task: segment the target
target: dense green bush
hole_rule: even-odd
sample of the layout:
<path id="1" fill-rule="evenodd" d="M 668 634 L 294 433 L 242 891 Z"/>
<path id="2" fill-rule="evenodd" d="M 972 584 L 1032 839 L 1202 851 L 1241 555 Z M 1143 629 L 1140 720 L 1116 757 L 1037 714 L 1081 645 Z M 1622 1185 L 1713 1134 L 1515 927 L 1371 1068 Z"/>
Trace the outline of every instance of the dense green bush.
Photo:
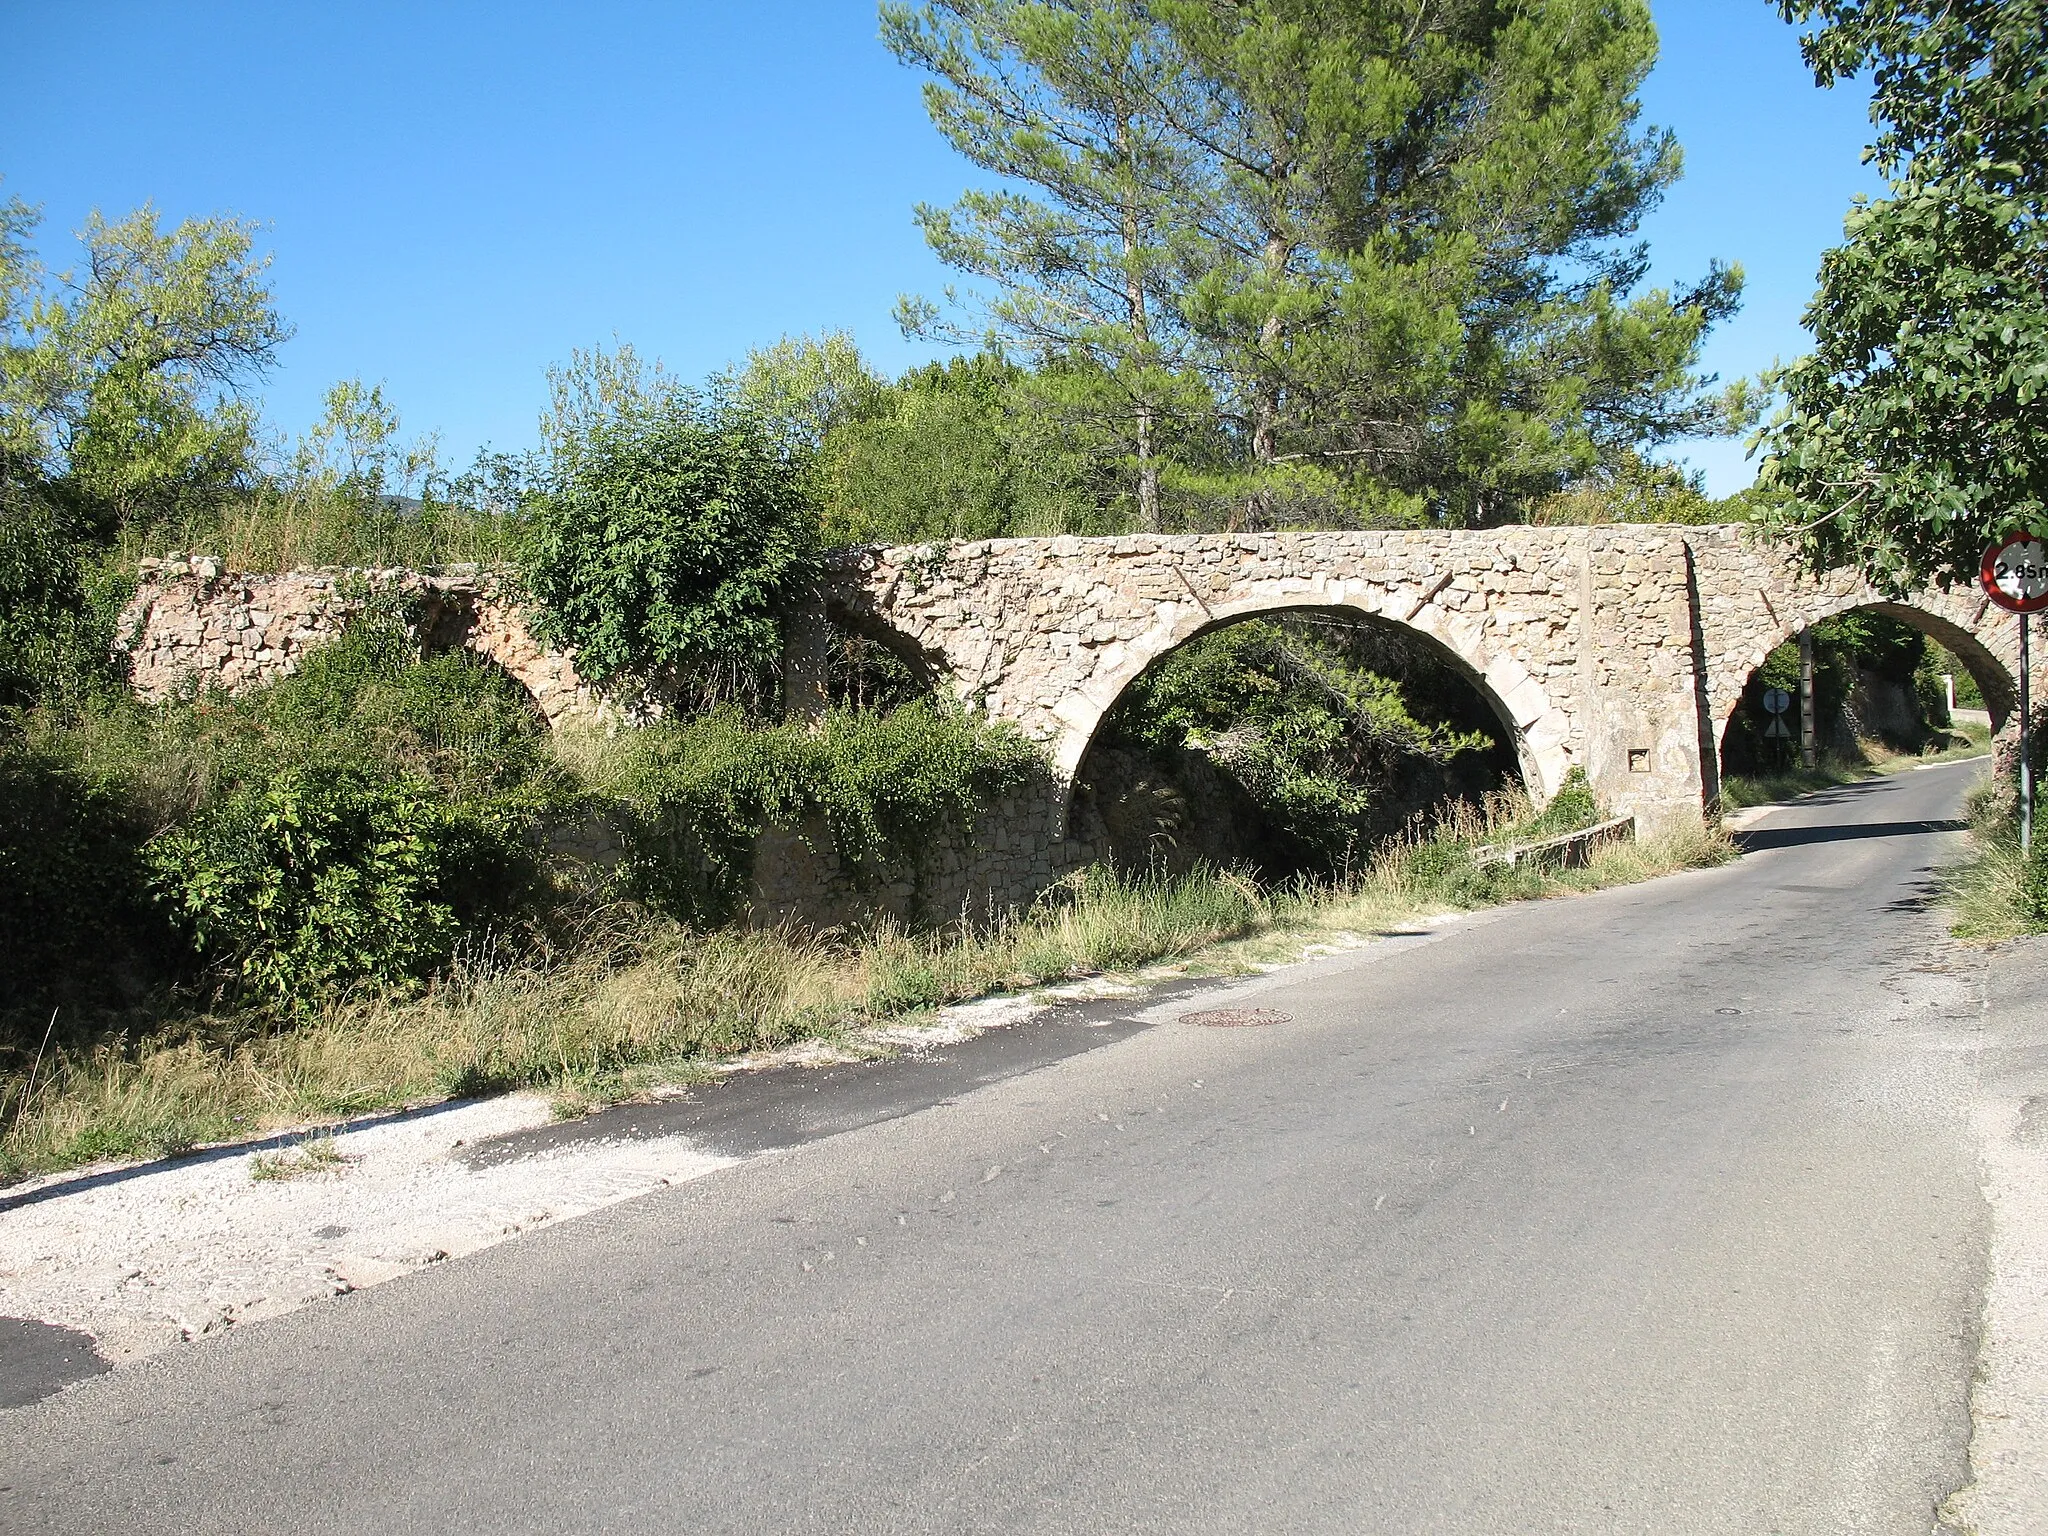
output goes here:
<path id="1" fill-rule="evenodd" d="M 816 517 L 799 494 L 794 463 L 768 431 L 739 413 L 702 412 L 678 394 L 658 409 L 600 420 L 562 448 L 542 492 L 530 503 L 523 555 L 523 578 L 539 606 L 537 632 L 546 642 L 575 648 L 579 669 L 595 683 L 660 689 L 674 674 L 711 663 L 763 663 L 779 655 L 783 604 L 814 570 Z"/>
<path id="2" fill-rule="evenodd" d="M 125 593 L 95 572 L 97 548 L 89 521 L 40 488 L 9 480 L 0 472 L 0 707 L 21 707 L 49 701 L 70 708 L 86 695 L 110 689 L 117 681 L 113 660 L 113 621 Z"/>
<path id="3" fill-rule="evenodd" d="M 804 471 L 805 490 L 820 510 L 828 543 L 914 543 L 937 539 L 974 539 L 1030 534 L 1119 532 L 1129 519 L 1112 505 L 1113 468 L 1019 395 L 1025 370 L 987 352 L 910 370 L 894 384 L 869 391 L 847 419 L 832 426 Z"/>
<path id="4" fill-rule="evenodd" d="M 704 923 L 729 917 L 745 897 L 754 840 L 770 825 L 797 827 L 821 819 L 838 855 L 856 878 L 872 877 L 885 867 L 918 867 L 933 837 L 949 826 L 964 826 L 989 800 L 1018 787 L 1045 765 L 1034 747 L 1010 729 L 917 701 L 884 714 L 834 710 L 815 731 L 797 723 L 757 727 L 732 710 L 636 733 L 615 809 L 628 832 L 627 878 L 636 893 L 677 916 Z"/>
<path id="5" fill-rule="evenodd" d="M 169 935 L 145 896 L 140 836 L 122 799 L 42 744 L 16 740 L 0 744 L 0 1042 L 40 1024 L 51 1007 L 97 1006 L 119 999 L 166 951 Z M 5 1023 L 18 1009 L 38 1013 L 38 1018 Z"/>
<path id="6" fill-rule="evenodd" d="M 190 823 L 155 837 L 143 851 L 154 886 L 203 958 L 232 972 L 246 987 L 289 1011 L 314 1003 L 333 985 L 362 982 L 401 987 L 444 966 L 465 928 L 508 917 L 527 865 L 512 817 L 454 801 L 423 776 L 397 776 L 366 762 L 312 760 L 238 787 Z"/>
<path id="7" fill-rule="evenodd" d="M 1487 737 L 1423 715 L 1431 694 L 1452 685 L 1432 673 L 1416 688 L 1356 664 L 1340 638 L 1320 639 L 1298 627 L 1255 619 L 1206 635 L 1169 654 L 1133 684 L 1108 720 L 1104 738 L 1156 754 L 1187 748 L 1201 751 L 1232 776 L 1280 831 L 1297 842 L 1309 860 L 1335 867 L 1356 851 L 1403 766 L 1418 759 L 1440 764 L 1490 745 Z"/>
<path id="8" fill-rule="evenodd" d="M 1602 812 L 1583 767 L 1574 766 L 1539 814 L 1522 829 L 1525 838 L 1536 839 L 1579 830 L 1594 825 L 1602 819 Z"/>
<path id="9" fill-rule="evenodd" d="M 20 735 L 0 788 L 10 801 L 9 858 L 0 859 L 0 910 L 46 914 L 47 940 L 26 919 L 8 923 L 13 946 L 37 945 L 38 995 L 81 995 L 104 964 L 93 935 L 121 934 L 124 912 L 146 915 L 160 982 L 213 978 L 268 1002 L 310 1003 L 335 984 L 409 985 L 444 964 L 459 930 L 517 923 L 540 888 L 537 849 L 547 824 L 579 804 L 579 790 L 546 748 L 545 727 L 519 688 L 493 666 L 463 651 L 420 657 L 402 613 L 373 607 L 334 643 L 311 653 L 298 673 L 236 697 L 209 694 L 149 707 L 120 695 L 64 716 L 47 710 L 17 716 Z"/>

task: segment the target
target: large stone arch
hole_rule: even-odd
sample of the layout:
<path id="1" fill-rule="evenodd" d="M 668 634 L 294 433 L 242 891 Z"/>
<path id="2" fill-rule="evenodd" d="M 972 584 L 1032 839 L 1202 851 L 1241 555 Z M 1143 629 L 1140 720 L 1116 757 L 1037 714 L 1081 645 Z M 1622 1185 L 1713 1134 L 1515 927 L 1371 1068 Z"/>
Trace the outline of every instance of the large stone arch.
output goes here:
<path id="1" fill-rule="evenodd" d="M 891 631 L 895 646 L 920 653 L 965 704 L 1014 723 L 1043 746 L 1058 782 L 1070 785 L 1108 710 L 1148 665 L 1196 636 L 1257 615 L 1301 611 L 1341 612 L 1413 633 L 1474 685 L 1501 723 L 1533 797 L 1547 799 L 1577 762 L 1573 711 L 1586 679 L 1571 631 L 1585 579 L 1586 537 L 1582 530 L 1520 530 L 1505 540 L 1440 531 L 1023 539 L 849 551 L 835 559 L 824 594 L 831 605 Z"/>
<path id="2" fill-rule="evenodd" d="M 552 727 L 611 718 L 618 712 L 580 677 L 571 654 L 548 649 L 535 638 L 521 608 L 498 591 L 487 588 L 469 596 L 466 628 L 460 642 L 466 649 L 498 665 L 528 693 L 538 711 Z"/>
<path id="3" fill-rule="evenodd" d="M 1473 687 L 1500 724 L 1531 794 L 1543 799 L 1555 792 L 1571 765 L 1560 735 L 1532 739 L 1531 728 L 1555 715 L 1555 706 L 1528 671 L 1490 655 L 1472 625 L 1459 625 L 1433 602 L 1407 612 L 1384 600 L 1385 593 L 1358 583 L 1354 591 L 1325 592 L 1308 601 L 1299 593 L 1254 591 L 1238 599 L 1192 612 L 1177 612 L 1125 645 L 1120 661 L 1073 695 L 1077 704 L 1060 712 L 1067 726 L 1052 754 L 1055 775 L 1068 793 L 1109 712 L 1134 682 L 1159 660 L 1195 639 L 1252 619 L 1297 614 L 1332 614 L 1383 624 L 1419 639 Z M 1495 677 L 1504 681 L 1512 697 L 1495 690 Z"/>
<path id="4" fill-rule="evenodd" d="M 1717 657 L 1708 689 L 1713 700 L 1714 743 L 1723 740 L 1750 677 L 1771 652 L 1811 626 L 1846 613 L 1867 610 L 1886 615 L 1915 628 L 1956 655 L 1981 688 L 1995 728 L 2000 730 L 2017 706 L 2017 618 L 1996 626 L 1995 619 L 2005 616 L 1992 609 L 1991 640 L 1984 622 L 1988 606 L 1981 595 L 1938 591 L 1891 599 L 1859 584 L 1851 589 L 1816 589 L 1783 601 L 1768 623 L 1752 629 L 1738 645 Z M 1999 629 L 2011 630 L 2002 646 L 1997 643 Z"/>

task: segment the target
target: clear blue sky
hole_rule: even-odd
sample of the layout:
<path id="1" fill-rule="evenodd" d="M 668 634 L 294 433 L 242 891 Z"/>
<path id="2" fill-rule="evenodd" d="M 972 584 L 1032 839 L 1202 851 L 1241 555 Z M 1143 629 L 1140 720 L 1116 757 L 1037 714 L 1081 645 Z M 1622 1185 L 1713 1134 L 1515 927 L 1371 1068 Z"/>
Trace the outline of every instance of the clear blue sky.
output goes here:
<path id="1" fill-rule="evenodd" d="M 866 0 L 774 0 L 762 5 L 664 4 L 268 3 L 0 0 L 0 170 L 8 190 L 44 207 L 43 254 L 54 268 L 71 258 L 70 232 L 95 205 L 113 215 L 152 199 L 169 218 L 228 211 L 262 221 L 281 309 L 297 330 L 265 392 L 270 420 L 294 432 L 317 416 L 321 391 L 338 377 L 385 381 L 410 430 L 439 428 L 446 458 L 531 445 L 548 363 L 615 334 L 687 377 L 704 374 L 784 334 L 842 326 L 892 371 L 929 355 L 900 337 L 888 316 L 898 292 L 936 292 L 946 279 L 910 222 L 913 203 L 954 197 L 971 175 L 927 124 L 914 77 L 881 48 Z M 1805 350 L 1799 316 L 1852 193 L 1875 185 L 1857 157 L 1869 131 L 1861 94 L 1816 91 L 1767 0 L 1654 0 L 1665 52 L 1645 91 L 1646 119 L 1677 130 L 1688 172 L 1647 228 L 1660 281 L 1684 281 L 1716 256 L 1742 262 L 1751 280 L 1745 312 L 1710 343 L 1708 366 L 1730 378 Z M 1722 494 L 1750 480 L 1739 445 L 1701 444 L 1686 453 Z"/>

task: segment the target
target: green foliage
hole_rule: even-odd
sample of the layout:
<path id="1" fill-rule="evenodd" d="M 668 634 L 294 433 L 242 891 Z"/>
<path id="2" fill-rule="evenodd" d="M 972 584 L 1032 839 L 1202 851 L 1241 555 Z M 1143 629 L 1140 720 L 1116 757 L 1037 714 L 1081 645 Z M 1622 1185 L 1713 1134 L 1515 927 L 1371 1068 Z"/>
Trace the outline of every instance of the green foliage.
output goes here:
<path id="1" fill-rule="evenodd" d="M 1981 687 L 1976 678 L 1956 655 L 1945 648 L 1930 642 L 1928 655 L 1922 668 L 1933 676 L 1934 684 L 1938 686 L 1940 676 L 1945 674 L 1953 679 L 1955 702 L 1959 708 L 1983 710 L 1986 706 Z"/>
<path id="2" fill-rule="evenodd" d="M 1482 524 L 1520 517 L 1542 496 L 1676 436 L 1732 430 L 1748 413 L 1740 391 L 1715 396 L 1693 371 L 1704 334 L 1737 306 L 1740 273 L 1717 265 L 1689 289 L 1640 291 L 1648 259 L 1626 240 L 1679 172 L 1671 136 L 1638 128 L 1637 90 L 1655 58 L 1656 36 L 1642 0 L 1458 0 L 1438 5 L 1268 0 L 1223 7 L 1199 0 L 1061 6 L 933 0 L 884 6 L 884 38 L 902 59 L 932 74 L 925 99 L 939 131 L 1005 186 L 919 215 L 935 252 L 999 293 L 979 322 L 1041 366 L 1033 392 L 1125 468 L 1142 528 L 1214 513 L 1176 487 L 1237 485 L 1233 520 L 1286 521 L 1297 466 L 1319 469 L 1346 490 L 1317 498 L 1339 515 Z M 902 317 L 916 329 L 941 329 L 937 306 L 908 302 Z"/>
<path id="3" fill-rule="evenodd" d="M 1746 521 L 1751 513 L 1747 504 L 1732 498 L 1718 502 L 1705 495 L 1703 474 L 1647 459 L 1632 452 L 1621 452 L 1610 463 L 1565 485 L 1560 491 L 1543 499 L 1534 509 L 1529 520 L 1539 525 L 1572 526 L 1623 523 L 1662 523 L 1699 524 Z"/>
<path id="4" fill-rule="evenodd" d="M 916 369 L 866 397 L 857 412 L 834 424 L 805 473 L 805 490 L 820 511 L 828 544 L 899 543 L 1044 534 L 1111 532 L 1125 525 L 1105 503 L 1107 487 L 1101 468 L 1023 393 L 1025 370 L 986 352 Z"/>
<path id="5" fill-rule="evenodd" d="M 166 232 L 149 206 L 112 223 L 94 212 L 80 233 L 86 265 L 49 282 L 28 244 L 37 215 L 17 200 L 0 209 L 0 457 L 65 484 L 113 522 L 148 521 L 177 506 L 217 495 L 246 475 L 252 460 L 255 421 L 236 391 L 268 366 L 288 332 L 277 317 L 265 278 L 266 260 L 252 259 L 253 226 L 233 219 L 194 219 Z"/>
<path id="6" fill-rule="evenodd" d="M 1934 726 L 1947 725 L 1938 679 L 1932 663 L 1938 651 L 1919 630 L 1891 615 L 1857 608 L 1813 625 L 1815 713 L 1822 751 L 1854 752 L 1854 743 L 1832 742 L 1828 738 L 1864 671 L 1907 689 L 1919 704 L 1923 722 Z M 1773 649 L 1747 682 L 1742 700 L 1729 723 L 1722 746 L 1724 764 L 1731 773 L 1745 774 L 1769 765 L 1789 763 L 1797 739 L 1773 744 L 1761 735 L 1766 714 L 1761 705 L 1764 691 L 1778 688 L 1799 699 L 1801 684 L 1799 648 L 1795 638 Z M 1796 732 L 1800 723 L 1796 701 L 1785 722 Z"/>
<path id="7" fill-rule="evenodd" d="M 1882 587 L 1901 592 L 1928 580 L 1973 580 L 1984 546 L 2005 532 L 2048 525 L 2048 309 L 2039 278 L 2048 244 L 2037 206 L 1964 177 L 1902 185 L 1892 198 L 1858 207 L 1847 220 L 1845 243 L 1824 256 L 1820 289 L 1806 315 L 1818 346 L 1781 376 L 1787 404 L 1770 430 L 1769 481 L 1797 497 L 1774 521 L 1817 566 L 1854 565 Z"/>
<path id="8" fill-rule="evenodd" d="M 1162 527 L 1161 462 L 1185 417 L 1214 409 L 1189 365 L 1190 334 L 1179 312 L 1174 269 L 1194 228 L 1189 194 L 1199 174 L 1188 127 L 1202 119 L 1201 83 L 1148 7 L 1119 0 L 1076 6 L 945 1 L 916 8 L 896 2 L 882 6 L 883 38 L 901 60 L 933 74 L 924 96 L 935 125 L 962 154 L 1003 182 L 998 189 L 969 192 L 950 210 L 920 205 L 916 217 L 939 258 L 998 290 L 978 326 L 942 323 L 934 305 L 905 299 L 899 312 L 906 329 L 961 338 L 1001 334 L 1045 364 L 1041 402 L 1102 439 L 1105 455 L 1126 465 L 1139 529 Z"/>
<path id="9" fill-rule="evenodd" d="M 1915 0 L 1779 0 L 1779 10 L 1789 23 L 1815 25 L 1801 37 L 1801 53 L 1821 86 L 1868 76 L 1873 87 L 1872 118 L 1881 130 L 1873 149 L 1879 167 L 1889 174 L 1928 159 L 1949 163 L 1984 161 L 2037 177 L 2048 164 L 2048 76 L 2041 70 L 2041 39 L 2048 34 L 2048 7 L 2039 0 L 1965 0 L 1932 8 Z"/>
<path id="10" fill-rule="evenodd" d="M 45 744 L 0 738 L 0 1045 L 21 1044 L 23 1034 L 41 1028 L 51 1007 L 105 1004 L 150 961 L 159 961 L 172 945 L 143 894 L 142 839 L 123 800 Z"/>
<path id="11" fill-rule="evenodd" d="M 1894 682 L 1909 684 L 1927 651 L 1928 643 L 1922 632 L 1889 615 L 1867 610 L 1852 610 L 1813 625 L 1817 654 L 1835 657 Z"/>
<path id="12" fill-rule="evenodd" d="M 710 385 L 713 394 L 739 413 L 762 424 L 799 462 L 817 455 L 834 429 L 873 413 L 889 389 L 888 382 L 866 364 L 849 332 L 829 330 L 817 336 L 786 336 L 772 346 L 751 351 L 744 366 L 714 377 Z"/>
<path id="13" fill-rule="evenodd" d="M 402 987 L 444 966 L 463 931 L 493 916 L 488 898 L 513 883 L 517 826 L 445 798 L 431 782 L 356 762 L 312 760 L 242 785 L 186 825 L 154 838 L 144 851 L 154 886 L 202 956 L 288 1012 L 314 1005 L 333 986 L 361 982 Z"/>
<path id="14" fill-rule="evenodd" d="M 125 593 L 120 583 L 100 573 L 89 522 L 37 487 L 0 480 L 0 709 L 44 703 L 73 709 L 87 696 L 119 686 L 113 659 L 114 621 Z"/>
<path id="15" fill-rule="evenodd" d="M 1569 770 L 1558 790 L 1527 827 L 1527 835 L 1533 839 L 1557 835 L 1594 825 L 1601 820 L 1602 813 L 1583 768 L 1576 766 Z"/>
<path id="16" fill-rule="evenodd" d="M 154 910 L 153 936 L 171 919 L 184 942 L 143 944 L 161 981 L 208 973 L 273 1006 L 310 1007 L 336 984 L 408 985 L 442 967 L 458 934 L 521 921 L 537 892 L 539 831 L 575 806 L 579 794 L 545 749 L 543 726 L 515 685 L 482 660 L 454 651 L 421 660 L 401 615 L 373 607 L 339 640 L 310 654 L 298 673 L 237 697 L 208 696 L 148 708 L 124 697 L 97 698 L 67 722 L 47 711 L 25 717 L 17 784 L 42 784 L 45 823 L 73 804 L 78 835 L 40 834 L 0 879 L 0 900 L 72 911 L 46 893 L 55 886 L 113 914 Z M 95 958 L 82 953 L 48 973 L 52 990 L 79 992 Z"/>
<path id="17" fill-rule="evenodd" d="M 729 709 L 683 723 L 648 727 L 626 745 L 632 759 L 616 789 L 618 812 L 629 828 L 628 880 L 643 897 L 690 922 L 715 922 L 731 916 L 745 896 L 754 840 L 770 825 L 797 827 L 821 819 L 841 860 L 857 877 L 921 865 L 933 838 L 947 827 L 965 827 L 982 807 L 1044 769 L 1036 749 L 1010 729 L 918 701 L 885 713 L 834 710 L 815 731 L 798 722 L 759 727 Z"/>
<path id="18" fill-rule="evenodd" d="M 1489 744 L 1486 737 L 1417 718 L 1396 680 L 1352 666 L 1337 646 L 1316 644 L 1306 636 L 1270 622 L 1249 621 L 1214 632 L 1172 652 L 1132 684 L 1105 727 L 1106 735 L 1158 752 L 1189 748 L 1205 752 L 1235 778 L 1279 828 L 1334 865 L 1349 857 L 1365 829 L 1365 818 L 1403 760 L 1421 757 L 1440 763 Z"/>
<path id="19" fill-rule="evenodd" d="M 1851 208 L 1842 243 L 1823 257 L 1820 286 L 1805 316 L 1817 347 L 1778 378 L 1786 404 L 1768 432 L 1767 478 L 1792 498 L 1772 521 L 1817 567 L 1855 566 L 1881 586 L 1899 592 L 1931 579 L 1970 581 L 1984 546 L 2003 532 L 2048 524 L 2048 297 L 2039 278 L 2048 254 L 2042 211 L 2048 200 L 2048 123 L 2039 50 L 2048 11 L 2039 0 L 1977 0 L 1932 11 L 1896 0 L 1781 0 L 1787 20 L 1819 23 L 1801 42 L 1819 84 L 1873 73 L 1876 163 L 1894 179 L 1888 197 Z"/>
<path id="20" fill-rule="evenodd" d="M 706 411 L 674 396 L 653 409 L 601 416 L 558 445 L 553 468 L 531 506 L 523 551 L 523 579 L 539 606 L 537 632 L 548 643 L 575 648 L 579 669 L 595 683 L 659 689 L 680 671 L 714 662 L 768 662 L 779 654 L 781 605 L 810 578 L 815 561 L 816 519 L 799 496 L 794 463 L 759 422 L 731 411 Z"/>
<path id="21" fill-rule="evenodd" d="M 1373 878 L 1398 887 L 1413 898 L 1467 909 L 1544 895 L 1554 891 L 1560 865 L 1554 860 L 1528 856 L 1513 863 L 1476 857 L 1481 850 L 1524 846 L 1596 825 L 1605 818 L 1582 768 L 1574 767 L 1541 812 L 1534 812 L 1520 793 L 1488 795 L 1481 804 L 1461 802 L 1439 810 L 1431 819 L 1418 818 L 1401 838 L 1379 851 Z M 1700 862 L 1719 862 L 1722 855 L 1709 846 Z"/>

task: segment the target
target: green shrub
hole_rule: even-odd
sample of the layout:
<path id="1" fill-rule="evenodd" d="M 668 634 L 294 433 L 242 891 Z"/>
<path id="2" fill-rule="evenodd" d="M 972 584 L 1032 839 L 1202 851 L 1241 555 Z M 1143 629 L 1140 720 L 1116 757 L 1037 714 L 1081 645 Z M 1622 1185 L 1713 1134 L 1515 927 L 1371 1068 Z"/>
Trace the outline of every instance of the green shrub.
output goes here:
<path id="1" fill-rule="evenodd" d="M 9 930 L 0 943 L 24 958 L 8 972 L 40 978 L 8 995 L 103 996 L 109 949 L 146 958 L 145 978 L 162 984 L 210 972 L 252 998 L 305 1004 L 335 984 L 407 985 L 444 965 L 461 927 L 518 923 L 542 893 L 536 849 L 548 819 L 574 809 L 581 793 L 545 747 L 546 727 L 516 684 L 487 662 L 461 651 L 420 658 L 402 615 L 380 606 L 360 616 L 341 638 L 309 655 L 298 673 L 235 697 L 213 694 L 151 706 L 112 695 L 65 714 L 47 709 L 17 716 L 23 737 L 0 776 L 0 915 Z"/>
<path id="2" fill-rule="evenodd" d="M 787 594 L 809 578 L 814 564 L 817 519 L 798 493 L 796 469 L 768 432 L 742 416 L 705 414 L 678 397 L 655 410 L 600 421 L 561 449 L 548 485 L 531 503 L 523 557 L 523 576 L 539 607 L 536 631 L 543 640 L 576 650 L 579 670 L 594 683 L 659 688 L 678 672 L 710 664 L 765 664 L 780 654 L 780 612 Z"/>
<path id="3" fill-rule="evenodd" d="M 36 489 L 10 481 L 0 472 L 0 707 L 53 703 L 70 707 L 86 696 L 111 689 L 119 680 L 113 662 L 114 619 L 125 593 L 119 584 L 96 575 L 97 550 L 89 524 Z"/>
<path id="4" fill-rule="evenodd" d="M 1525 841 L 1579 830 L 1597 824 L 1603 815 L 1584 769 L 1575 765 L 1568 772 L 1557 791 L 1537 816 L 1518 830 L 1518 836 Z"/>
<path id="5" fill-rule="evenodd" d="M 737 711 L 723 710 L 692 721 L 647 728 L 626 746 L 632 757 L 615 808 L 628 833 L 627 879 L 635 893 L 676 916 L 700 923 L 722 920 L 735 912 L 746 894 L 754 840 L 770 825 L 797 827 L 821 818 L 837 853 L 856 878 L 871 878 L 886 866 L 917 868 L 932 838 L 948 826 L 965 826 L 979 809 L 1044 769 L 1037 751 L 1014 730 L 919 701 L 883 714 L 833 711 L 816 731 L 795 722 L 772 726 L 750 725 Z"/>
<path id="6" fill-rule="evenodd" d="M 1200 637 L 1168 654 L 1132 684 L 1106 721 L 1103 739 L 1169 758 L 1173 750 L 1199 749 L 1228 774 L 1281 833 L 1299 845 L 1309 867 L 1341 868 L 1361 849 L 1406 770 L 1422 762 L 1441 765 L 1489 746 L 1487 737 L 1426 716 L 1454 685 L 1440 667 L 1415 658 L 1413 687 L 1359 665 L 1341 640 L 1275 621 L 1251 619 Z"/>
<path id="7" fill-rule="evenodd" d="M 18 1009 L 42 1014 L 57 1006 L 97 1005 L 113 999 L 149 960 L 162 957 L 168 937 L 146 898 L 139 839 L 121 800 L 55 754 L 31 743 L 0 744 L 0 1019 L 15 1018 L 15 1028 L 0 1028 L 0 1043 L 43 1020 L 21 1021 Z"/>
<path id="8" fill-rule="evenodd" d="M 233 973 L 247 988 L 290 1010 L 303 1008 L 335 985 L 365 981 L 399 988 L 445 965 L 465 927 L 505 914 L 524 874 L 515 830 L 507 821 L 452 802 L 425 779 L 390 775 L 361 762 L 316 762 L 286 766 L 265 781 L 245 784 L 190 823 L 154 838 L 143 852 L 156 889 L 201 956 Z"/>
<path id="9" fill-rule="evenodd" d="M 294 752 L 341 749 L 358 760 L 393 764 L 423 774 L 456 799 L 486 796 L 556 774 L 545 746 L 546 728 L 524 691 L 495 665 L 463 649 L 422 657 L 403 618 L 387 610 L 363 614 L 337 641 L 309 653 L 298 671 L 236 701 L 215 701 L 215 708 L 239 716 L 247 730 L 274 749 L 286 742 Z"/>

